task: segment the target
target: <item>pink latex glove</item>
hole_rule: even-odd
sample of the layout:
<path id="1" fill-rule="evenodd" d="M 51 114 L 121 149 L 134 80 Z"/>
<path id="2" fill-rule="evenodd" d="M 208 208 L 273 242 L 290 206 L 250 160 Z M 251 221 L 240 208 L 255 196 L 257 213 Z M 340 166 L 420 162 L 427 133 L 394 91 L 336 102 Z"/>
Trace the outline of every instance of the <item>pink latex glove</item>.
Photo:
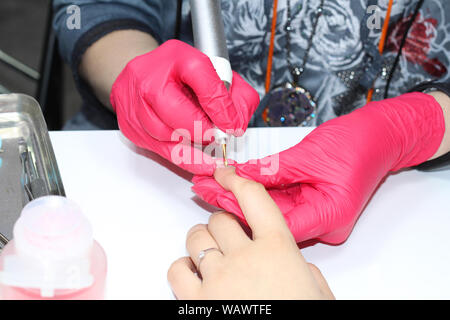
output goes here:
<path id="1" fill-rule="evenodd" d="M 233 73 L 232 85 L 229 93 L 221 80 L 208 57 L 188 44 L 175 40 L 170 40 L 151 52 L 137 57 L 130 61 L 113 84 L 110 100 L 117 115 L 119 126 L 123 134 L 139 147 L 148 149 L 177 164 L 184 169 L 193 173 L 203 175 L 212 175 L 215 168 L 214 161 L 200 150 L 192 146 L 191 142 L 206 144 L 212 141 L 205 137 L 205 133 L 216 126 L 225 132 L 232 130 L 236 135 L 243 134 L 254 111 L 259 103 L 259 97 L 256 91 L 237 74 Z M 176 152 L 179 159 L 186 155 L 188 160 L 181 163 L 173 161 L 172 152 L 177 145 L 180 150 Z M 189 142 L 181 147 L 180 140 Z M 173 134 L 178 129 L 178 134 Z"/>
<path id="2" fill-rule="evenodd" d="M 319 126 L 294 147 L 279 153 L 279 170 L 271 175 L 261 175 L 261 169 L 267 167 L 268 159 L 262 160 L 255 164 L 236 164 L 237 175 L 262 183 L 280 208 L 297 242 L 314 238 L 327 243 L 337 244 L 343 242 L 349 235 L 359 215 L 380 182 L 390 172 L 422 163 L 431 157 L 437 150 L 443 138 L 445 125 L 442 108 L 431 95 L 420 93 L 409 93 L 396 98 L 371 103 L 347 115 L 336 118 Z M 193 179 L 193 190 L 204 200 L 235 214 L 243 220 L 243 215 L 233 194 L 224 190 L 212 177 L 197 177 Z"/>

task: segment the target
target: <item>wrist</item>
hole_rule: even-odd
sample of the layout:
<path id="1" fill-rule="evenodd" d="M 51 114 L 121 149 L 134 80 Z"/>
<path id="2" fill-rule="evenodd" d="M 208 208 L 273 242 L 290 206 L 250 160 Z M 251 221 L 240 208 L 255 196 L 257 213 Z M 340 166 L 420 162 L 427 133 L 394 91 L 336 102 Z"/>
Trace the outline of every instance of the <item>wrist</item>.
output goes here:
<path id="1" fill-rule="evenodd" d="M 424 93 L 416 92 L 406 94 L 393 98 L 371 103 L 362 109 L 367 108 L 367 122 L 373 124 L 368 127 L 374 130 L 376 137 L 371 138 L 379 140 L 377 144 L 380 147 L 377 152 L 382 152 L 388 171 L 396 171 L 403 168 L 417 165 L 427 160 L 435 154 L 439 148 L 443 140 L 445 129 L 445 122 L 443 110 L 441 106 L 434 97 Z"/>
<path id="2" fill-rule="evenodd" d="M 152 36 L 147 33 L 136 30 L 120 30 L 109 33 L 92 44 L 86 51 L 83 56 L 79 67 L 81 76 L 88 82 L 98 99 L 106 106 L 111 108 L 110 99 L 110 95 L 113 84 L 120 73 L 131 60 L 138 56 L 155 49 L 158 45 Z"/>
<path id="3" fill-rule="evenodd" d="M 450 97 L 446 94 L 440 91 L 433 91 L 426 94 L 432 96 L 441 107 L 443 112 L 443 116 L 445 124 L 445 128 L 450 128 Z M 434 155 L 428 160 L 431 160 L 439 157 L 449 152 L 450 152 L 450 134 L 449 130 L 445 129 L 444 135 L 440 145 L 438 149 Z"/>

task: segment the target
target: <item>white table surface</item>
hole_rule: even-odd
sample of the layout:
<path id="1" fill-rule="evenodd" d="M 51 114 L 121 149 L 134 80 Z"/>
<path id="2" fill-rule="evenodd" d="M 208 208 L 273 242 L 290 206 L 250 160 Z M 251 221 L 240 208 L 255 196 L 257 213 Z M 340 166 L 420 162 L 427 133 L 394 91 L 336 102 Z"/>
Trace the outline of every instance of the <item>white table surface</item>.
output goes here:
<path id="1" fill-rule="evenodd" d="M 95 238 L 105 249 L 108 260 L 107 299 L 174 299 L 166 278 L 167 270 L 174 260 L 185 255 L 185 236 L 190 227 L 198 223 L 206 223 L 212 208 L 201 202 L 191 190 L 190 176 L 151 153 L 138 150 L 117 131 L 81 131 L 77 132 L 51 132 L 50 134 L 67 196 L 78 203 L 93 225 Z M 338 299 L 450 299 L 450 171 L 427 173 L 411 170 L 390 176 L 378 190 L 361 216 L 348 240 L 343 245 L 335 246 L 319 244 L 301 250 L 307 260 L 318 265 Z M 278 129 L 249 129 L 246 134 L 245 144 L 252 146 L 251 151 L 242 146 L 236 157 L 241 160 L 266 155 L 293 145 L 308 133 L 310 129 L 294 128 Z"/>

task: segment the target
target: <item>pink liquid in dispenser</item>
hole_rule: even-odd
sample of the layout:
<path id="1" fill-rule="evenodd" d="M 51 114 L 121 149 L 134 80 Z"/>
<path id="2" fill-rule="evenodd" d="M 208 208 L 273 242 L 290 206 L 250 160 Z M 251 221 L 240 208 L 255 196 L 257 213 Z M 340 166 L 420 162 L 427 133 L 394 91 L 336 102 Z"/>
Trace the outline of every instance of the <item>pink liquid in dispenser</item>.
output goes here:
<path id="1" fill-rule="evenodd" d="M 72 202 L 62 197 L 50 196 L 37 199 L 26 206 L 14 228 L 14 238 L 3 249 L 0 256 L 0 299 L 5 300 L 95 300 L 104 298 L 107 269 L 106 256 L 101 246 L 93 239 L 90 225 L 77 206 Z"/>
<path id="2" fill-rule="evenodd" d="M 59 289 L 55 290 L 54 297 L 48 298 L 42 296 L 39 289 L 25 288 L 10 286 L 6 286 L 0 283 L 0 300 L 83 300 L 95 300 L 104 299 L 106 275 L 106 256 L 101 246 L 95 241 L 90 256 L 90 260 L 92 264 L 90 268 L 90 272 L 94 278 L 93 284 L 89 287 L 77 290 L 73 290 L 67 289 L 63 290 Z M 3 249 L 2 256 L 16 253 L 14 252 L 14 239 Z M 0 271 L 3 271 L 3 260 L 0 256 Z"/>

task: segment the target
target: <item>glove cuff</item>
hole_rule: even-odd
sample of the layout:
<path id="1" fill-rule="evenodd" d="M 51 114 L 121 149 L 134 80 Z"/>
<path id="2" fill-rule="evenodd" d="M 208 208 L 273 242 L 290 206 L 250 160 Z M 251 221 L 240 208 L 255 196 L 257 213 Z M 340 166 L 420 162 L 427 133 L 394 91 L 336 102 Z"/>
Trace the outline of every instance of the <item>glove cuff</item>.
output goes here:
<path id="1" fill-rule="evenodd" d="M 390 158 L 391 162 L 388 168 L 389 171 L 396 171 L 408 167 L 415 166 L 426 161 L 435 154 L 441 144 L 445 131 L 445 122 L 442 108 L 433 96 L 423 93 L 415 92 L 406 94 L 393 98 L 371 103 L 362 109 L 367 108 L 367 111 L 371 110 L 376 111 L 377 115 L 386 118 L 379 123 L 387 124 L 378 128 L 389 132 L 380 132 L 380 136 L 385 136 L 391 145 L 386 146 L 393 157 Z M 373 118 L 368 121 L 376 120 Z"/>

